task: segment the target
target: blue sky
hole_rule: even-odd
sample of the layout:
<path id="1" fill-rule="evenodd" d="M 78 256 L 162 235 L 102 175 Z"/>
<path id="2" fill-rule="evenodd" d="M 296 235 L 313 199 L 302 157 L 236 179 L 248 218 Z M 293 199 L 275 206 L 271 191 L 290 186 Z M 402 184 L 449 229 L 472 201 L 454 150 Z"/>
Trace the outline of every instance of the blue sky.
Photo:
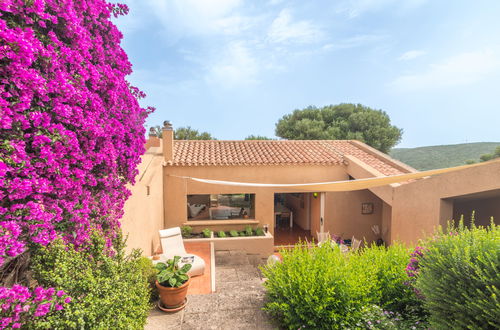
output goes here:
<path id="1" fill-rule="evenodd" d="M 116 21 L 124 36 L 123 45 L 135 69 L 129 80 L 149 95 L 142 104 L 154 106 L 158 109 L 148 120 L 147 125 L 158 125 L 168 118 L 176 127 L 187 126 L 209 132 L 218 139 L 241 139 L 251 134 L 274 137 L 275 124 L 284 114 L 311 105 L 321 106 L 346 102 L 359 103 L 386 111 L 395 125 L 405 130 L 399 147 L 403 147 L 500 140 L 500 1 L 363 0 L 313 1 L 174 0 L 127 0 L 130 10 L 129 15 Z"/>

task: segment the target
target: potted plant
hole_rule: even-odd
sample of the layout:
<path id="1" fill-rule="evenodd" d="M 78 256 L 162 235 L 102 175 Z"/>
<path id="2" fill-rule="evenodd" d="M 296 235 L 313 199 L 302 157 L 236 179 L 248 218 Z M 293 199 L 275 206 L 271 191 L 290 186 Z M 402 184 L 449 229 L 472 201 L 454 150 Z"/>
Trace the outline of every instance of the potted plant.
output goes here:
<path id="1" fill-rule="evenodd" d="M 154 266 L 158 271 L 156 283 L 159 292 L 161 304 L 160 307 L 167 310 L 178 310 L 184 308 L 185 299 L 190 281 L 190 276 L 186 273 L 191 269 L 192 265 L 188 263 L 180 267 L 179 264 L 181 257 L 176 255 L 173 259 L 170 259 L 165 262 L 159 262 Z"/>

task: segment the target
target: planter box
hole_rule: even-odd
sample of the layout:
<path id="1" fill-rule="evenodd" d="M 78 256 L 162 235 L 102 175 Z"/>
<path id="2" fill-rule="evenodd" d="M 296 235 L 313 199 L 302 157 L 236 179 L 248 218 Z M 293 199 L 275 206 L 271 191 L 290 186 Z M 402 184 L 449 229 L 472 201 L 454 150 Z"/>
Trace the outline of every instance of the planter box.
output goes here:
<path id="1" fill-rule="evenodd" d="M 264 258 L 266 258 L 274 252 L 274 237 L 269 232 L 264 235 L 266 236 L 253 236 L 231 237 L 219 238 L 214 236 L 212 231 L 212 238 L 200 238 L 184 239 L 185 242 L 213 242 L 216 251 L 227 250 L 237 250 L 244 251 L 249 254 L 257 254 Z"/>

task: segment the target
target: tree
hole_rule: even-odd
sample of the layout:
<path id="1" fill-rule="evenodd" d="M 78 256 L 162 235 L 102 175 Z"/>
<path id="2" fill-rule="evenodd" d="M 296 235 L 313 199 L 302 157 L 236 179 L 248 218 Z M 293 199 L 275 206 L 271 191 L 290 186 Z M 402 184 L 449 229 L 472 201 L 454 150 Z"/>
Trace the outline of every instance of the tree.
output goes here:
<path id="1" fill-rule="evenodd" d="M 212 137 L 210 133 L 206 132 L 200 132 L 197 130 L 193 129 L 189 126 L 185 127 L 179 127 L 179 128 L 175 130 L 174 135 L 176 140 L 216 140 L 216 139 Z"/>
<path id="2" fill-rule="evenodd" d="M 246 137 L 245 140 L 275 140 L 273 139 L 265 136 L 257 135 L 250 135 Z"/>
<path id="3" fill-rule="evenodd" d="M 484 154 L 480 156 L 480 160 L 481 162 L 485 162 L 493 159 L 500 158 L 500 146 L 498 147 L 497 147 L 493 153 Z"/>
<path id="4" fill-rule="evenodd" d="M 2 284 L 10 285 L 14 282 L 28 283 L 25 266 L 29 260 L 30 249 L 41 245 L 45 246 L 59 237 L 78 247 L 88 242 L 90 231 L 95 229 L 105 236 L 110 245 L 116 234 L 125 201 L 130 193 L 126 186 L 134 183 L 140 158 L 144 150 L 144 122 L 151 108 L 143 109 L 137 101 L 145 94 L 129 84 L 125 77 L 132 72 L 131 64 L 120 44 L 123 35 L 112 22 L 110 17 L 128 13 L 126 5 L 112 5 L 103 0 L 46 1 L 5 1 L 0 4 L 0 92 L 1 115 L 0 120 L 0 269 Z"/>
<path id="5" fill-rule="evenodd" d="M 150 133 L 154 133 L 154 137 L 155 136 L 159 138 L 162 138 L 162 127 L 158 125 L 156 126 L 152 126 L 150 129 Z"/>
<path id="6" fill-rule="evenodd" d="M 383 110 L 375 110 L 360 104 L 350 104 L 344 103 L 342 104 L 326 106 L 322 108 L 318 108 L 311 106 L 301 110 L 296 110 L 282 117 L 276 124 L 276 135 L 282 138 L 296 140 L 321 140 L 352 139 L 359 140 L 381 151 L 386 153 L 401 140 L 403 130 L 395 126 L 391 125 L 389 116 Z"/>
<path id="7" fill-rule="evenodd" d="M 174 132 L 174 138 L 177 140 L 216 140 L 216 138 L 212 137 L 210 133 L 206 132 L 200 132 L 197 130 L 193 129 L 189 126 L 185 127 L 181 127 L 177 128 Z M 158 126 L 154 126 L 150 129 L 158 138 L 162 138 L 162 127 Z"/>

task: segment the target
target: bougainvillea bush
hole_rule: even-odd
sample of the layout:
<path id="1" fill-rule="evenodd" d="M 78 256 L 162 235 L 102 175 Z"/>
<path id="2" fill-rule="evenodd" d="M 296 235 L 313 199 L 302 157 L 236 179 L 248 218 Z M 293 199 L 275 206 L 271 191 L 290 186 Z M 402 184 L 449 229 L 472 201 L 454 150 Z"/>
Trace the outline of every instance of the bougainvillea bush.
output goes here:
<path id="1" fill-rule="evenodd" d="M 21 285 L 15 284 L 12 288 L 0 287 L 0 302 L 2 306 L 0 313 L 0 329 L 11 328 L 19 328 L 29 322 L 35 323 L 43 321 L 46 315 L 55 314 L 64 309 L 65 305 L 71 302 L 71 298 L 62 290 L 56 290 L 53 288 L 45 289 L 42 287 L 37 287 L 31 290 Z"/>
<path id="2" fill-rule="evenodd" d="M 59 235 L 77 246 L 89 240 L 89 227 L 96 226 L 109 238 L 113 237 L 121 216 L 123 204 L 129 193 L 124 185 L 133 182 L 144 143 L 144 120 L 149 110 L 140 107 L 137 100 L 144 95 L 138 89 L 131 87 L 125 78 L 131 71 L 131 65 L 120 45 L 121 34 L 109 18 L 127 12 L 127 7 L 111 5 L 101 0 L 1 0 L 0 5 L 0 204 L 0 264 L 5 264 L 28 249 L 30 244 L 47 245 Z"/>
<path id="3" fill-rule="evenodd" d="M 144 120 L 151 109 L 142 109 L 137 100 L 145 95 L 127 82 L 126 76 L 131 73 L 131 65 L 120 43 L 122 35 L 111 21 L 111 17 L 127 13 L 127 6 L 110 4 L 103 0 L 0 0 L 0 277 L 5 295 L 17 290 L 30 293 L 34 288 L 29 277 L 30 254 L 41 246 L 46 246 L 57 238 L 80 249 L 87 244 L 92 227 L 99 231 L 109 246 L 116 234 L 124 203 L 129 194 L 125 184 L 133 183 L 144 142 Z M 17 316 L 22 311 L 12 310 L 12 304 L 1 304 L 2 317 Z M 30 308 L 35 308 L 42 303 L 34 302 Z M 65 306 L 58 303 L 56 312 Z"/>

